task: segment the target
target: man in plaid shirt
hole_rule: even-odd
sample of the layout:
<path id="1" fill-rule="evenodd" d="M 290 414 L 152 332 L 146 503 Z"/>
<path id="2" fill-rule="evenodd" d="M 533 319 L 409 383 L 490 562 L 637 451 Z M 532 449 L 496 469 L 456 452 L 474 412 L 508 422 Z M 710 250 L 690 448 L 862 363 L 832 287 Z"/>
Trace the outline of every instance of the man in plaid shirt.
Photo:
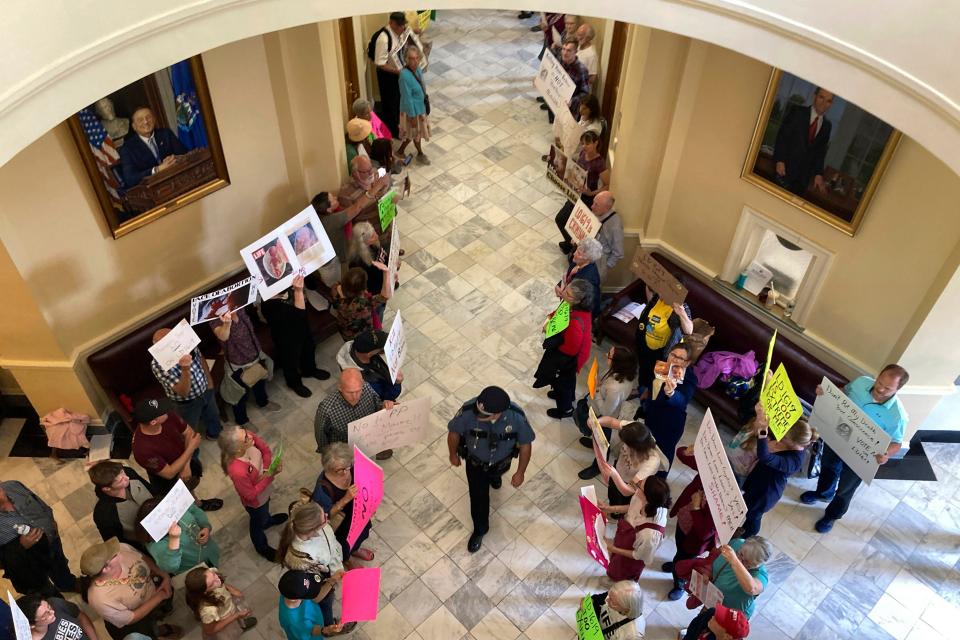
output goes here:
<path id="1" fill-rule="evenodd" d="M 395 403 L 389 400 L 382 401 L 370 385 L 364 381 L 360 369 L 348 368 L 341 372 L 336 391 L 329 394 L 318 406 L 315 418 L 314 427 L 318 453 L 331 442 L 348 442 L 348 424 L 377 412 L 382 409 L 391 409 Z M 381 460 L 389 458 L 392 454 L 392 450 L 387 450 L 376 454 L 376 459 Z"/>
<path id="2" fill-rule="evenodd" d="M 167 396 L 174 404 L 176 413 L 189 425 L 199 432 L 201 423 L 207 440 L 215 440 L 222 429 L 219 412 L 216 402 L 211 373 L 198 348 L 183 356 L 178 363 L 165 372 L 154 358 L 151 363 L 152 371 L 164 390 Z M 169 333 L 171 329 L 161 329 L 153 334 L 153 343 L 157 342 Z"/>
<path id="3" fill-rule="evenodd" d="M 590 93 L 589 70 L 577 59 L 578 42 L 575 36 L 567 36 L 564 40 L 559 61 L 576 86 L 569 103 L 570 111 L 575 120 L 579 120 L 579 100 Z M 544 102 L 540 108 L 548 111 L 548 117 L 551 125 L 554 121 L 554 114 Z"/>

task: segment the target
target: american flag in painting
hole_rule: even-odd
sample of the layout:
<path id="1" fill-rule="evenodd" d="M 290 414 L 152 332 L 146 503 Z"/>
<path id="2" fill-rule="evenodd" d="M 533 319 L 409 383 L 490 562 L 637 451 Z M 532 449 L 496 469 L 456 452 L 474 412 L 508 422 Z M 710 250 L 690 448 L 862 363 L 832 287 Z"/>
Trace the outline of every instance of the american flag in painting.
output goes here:
<path id="1" fill-rule="evenodd" d="M 100 120 L 90 108 L 85 108 L 78 113 L 78 117 L 95 159 L 111 201 L 116 208 L 123 209 L 119 191 L 121 187 L 118 178 L 112 168 L 119 163 L 119 153 L 112 140 L 102 125 Z"/>

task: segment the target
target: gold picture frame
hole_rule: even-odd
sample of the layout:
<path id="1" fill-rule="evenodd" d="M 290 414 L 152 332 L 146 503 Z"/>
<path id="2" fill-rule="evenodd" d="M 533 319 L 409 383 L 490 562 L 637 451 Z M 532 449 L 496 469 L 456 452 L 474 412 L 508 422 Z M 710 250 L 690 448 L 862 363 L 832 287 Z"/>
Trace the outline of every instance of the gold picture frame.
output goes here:
<path id="1" fill-rule="evenodd" d="M 201 57 L 197 55 L 148 75 L 105 96 L 71 116 L 67 121 L 104 216 L 114 238 L 119 238 L 230 184 L 229 177 Z M 134 131 L 134 122 L 144 122 L 148 110 L 154 124 L 150 136 L 145 137 Z M 168 165 L 162 161 L 169 156 L 173 156 Z"/>
<path id="2" fill-rule="evenodd" d="M 741 175 L 744 180 L 793 205 L 850 236 L 856 235 L 879 183 L 903 134 L 878 118 L 829 91 L 779 69 L 772 70 Z"/>

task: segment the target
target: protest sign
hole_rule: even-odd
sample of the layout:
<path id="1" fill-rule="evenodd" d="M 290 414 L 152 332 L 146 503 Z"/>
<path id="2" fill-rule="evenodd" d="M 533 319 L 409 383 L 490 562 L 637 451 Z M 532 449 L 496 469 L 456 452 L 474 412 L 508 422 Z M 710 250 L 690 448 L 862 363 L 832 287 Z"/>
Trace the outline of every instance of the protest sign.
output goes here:
<path id="1" fill-rule="evenodd" d="M 391 229 L 391 238 L 389 247 L 388 260 L 387 264 L 388 270 L 386 277 L 388 278 L 388 287 L 392 297 L 397 279 L 398 270 L 400 265 L 400 241 L 399 236 L 398 225 L 395 220 Z"/>
<path id="2" fill-rule="evenodd" d="M 689 589 L 690 593 L 702 602 L 705 608 L 714 608 L 717 603 L 722 603 L 724 597 L 722 591 L 704 575 L 695 569 L 691 574 Z"/>
<path id="3" fill-rule="evenodd" d="M 735 478 L 711 412 L 707 407 L 695 441 L 694 454 L 706 497 L 718 533 L 719 543 L 724 544 L 729 542 L 737 528 L 745 521 L 747 509 L 741 492 Z"/>
<path id="4" fill-rule="evenodd" d="M 583 517 L 586 537 L 586 548 L 589 555 L 606 569 L 610 563 L 603 540 L 605 531 L 605 522 L 604 515 L 597 506 L 581 495 L 579 500 Z"/>
<path id="5" fill-rule="evenodd" d="M 580 192 L 571 188 L 564 180 L 568 158 L 557 146 L 552 146 L 548 157 L 546 173 L 547 179 L 563 192 L 569 202 L 576 202 L 580 196 Z"/>
<path id="6" fill-rule="evenodd" d="M 344 573 L 342 577 L 342 609 L 340 622 L 344 623 L 375 620 L 378 612 L 381 571 L 379 567 L 353 569 Z"/>
<path id="7" fill-rule="evenodd" d="M 396 195 L 396 191 L 391 189 L 378 201 L 378 209 L 381 233 L 385 231 L 396 216 L 397 208 L 394 199 Z"/>
<path id="8" fill-rule="evenodd" d="M 683 303 L 688 292 L 686 288 L 659 262 L 650 254 L 642 248 L 638 247 L 631 261 L 631 269 L 636 276 L 644 281 L 649 288 L 658 294 L 661 300 L 668 304 Z"/>
<path id="9" fill-rule="evenodd" d="M 286 235 L 278 227 L 241 250 L 240 254 L 251 276 L 258 280 L 258 289 L 261 297 L 266 300 L 282 292 L 290 287 L 301 266 Z"/>
<path id="10" fill-rule="evenodd" d="M 596 438 L 591 438 L 592 445 L 597 463 L 601 473 L 600 475 L 602 484 L 605 486 L 609 486 L 610 466 L 606 461 L 606 456 L 604 452 L 602 452 L 599 444 Z"/>
<path id="11" fill-rule="evenodd" d="M 351 523 L 347 537 L 348 546 L 352 547 L 366 526 L 372 518 L 382 500 L 384 491 L 384 474 L 383 469 L 369 458 L 358 448 L 354 445 L 354 483 L 357 488 L 357 493 L 354 499 Z"/>
<path id="12" fill-rule="evenodd" d="M 760 400 L 766 416 L 770 430 L 776 439 L 780 440 L 784 435 L 802 415 L 804 409 L 794 391 L 783 363 L 781 363 L 768 384 L 761 394 Z"/>
<path id="13" fill-rule="evenodd" d="M 587 173 L 586 169 L 579 164 L 576 159 L 571 157 L 567 162 L 564 174 L 564 182 L 573 190 L 578 194 L 582 192 L 586 189 Z"/>
<path id="14" fill-rule="evenodd" d="M 429 437 L 431 400 L 428 396 L 396 404 L 390 409 L 385 409 L 355 421 L 348 423 L 348 443 L 358 447 L 364 451 L 373 453 L 421 442 Z"/>
<path id="15" fill-rule="evenodd" d="M 395 385 L 397 379 L 397 375 L 400 371 L 405 359 L 407 349 L 403 324 L 400 311 L 398 310 L 391 325 L 384 348 L 384 354 L 392 381 Z"/>
<path id="16" fill-rule="evenodd" d="M 269 475 L 274 475 L 281 464 L 284 452 L 284 443 L 282 439 L 281 442 L 270 463 L 265 473 Z"/>
<path id="17" fill-rule="evenodd" d="M 150 535 L 155 542 L 166 536 L 172 523 L 178 521 L 195 501 L 194 497 L 184 483 L 182 479 L 178 479 L 176 483 L 162 500 L 141 522 L 142 526 Z"/>
<path id="18" fill-rule="evenodd" d="M 566 301 L 561 301 L 557 308 L 550 317 L 545 328 L 545 338 L 549 338 L 565 330 L 570 325 L 570 304 Z"/>
<path id="19" fill-rule="evenodd" d="M 821 437 L 840 458 L 851 469 L 868 485 L 877 473 L 879 464 L 874 456 L 885 453 L 891 442 L 891 437 L 875 423 L 838 387 L 825 377 L 820 384 L 823 394 L 816 397 L 810 420 L 811 426 L 817 429 Z"/>
<path id="20" fill-rule="evenodd" d="M 777 336 L 777 329 L 774 329 L 771 339 L 768 345 L 767 353 L 763 373 L 761 380 L 761 395 L 765 388 L 769 372 L 771 369 L 772 357 Z"/>
<path id="21" fill-rule="evenodd" d="M 228 313 L 235 311 L 256 301 L 257 291 L 253 277 L 249 277 L 216 291 L 198 296 L 191 299 L 189 325 L 196 325 L 219 318 Z"/>
<path id="22" fill-rule="evenodd" d="M 148 351 L 158 363 L 163 371 L 167 371 L 174 367 L 183 356 L 190 354 L 200 343 L 200 338 L 184 318 L 165 336 L 147 349 Z"/>
<path id="23" fill-rule="evenodd" d="M 18 605 L 12 593 L 8 589 L 7 594 L 7 601 L 11 610 L 11 614 L 16 640 L 32 640 L 32 634 L 29 621 Z"/>
<path id="24" fill-rule="evenodd" d="M 565 225 L 566 232 L 572 237 L 574 243 L 580 243 L 585 237 L 594 238 L 599 231 L 601 226 L 599 219 L 595 216 L 589 207 L 584 203 L 582 199 L 578 199 Z"/>
<path id="25" fill-rule="evenodd" d="M 337 257 L 335 251 L 314 207 L 310 205 L 283 224 L 283 232 L 291 245 L 305 275 L 309 274 L 318 269 L 331 260 Z"/>
<path id="26" fill-rule="evenodd" d="M 604 640 L 604 635 L 599 621 L 594 608 L 591 596 L 587 594 L 581 602 L 581 605 L 576 614 L 577 634 L 578 640 Z"/>
<path id="27" fill-rule="evenodd" d="M 595 399 L 598 374 L 598 358 L 595 356 L 594 360 L 590 368 L 587 379 L 588 390 L 591 399 Z"/>
<path id="28" fill-rule="evenodd" d="M 584 130 L 574 118 L 567 108 L 556 113 L 553 129 L 554 138 L 560 142 L 560 148 L 564 154 L 572 158 L 577 158 L 577 150 L 580 144 L 580 140 Z"/>
<path id="29" fill-rule="evenodd" d="M 568 104 L 576 88 L 576 84 L 554 55 L 547 48 L 544 52 L 538 72 L 534 80 L 534 85 L 544 98 L 547 104 L 554 113 L 569 109 Z"/>
<path id="30" fill-rule="evenodd" d="M 431 11 L 429 10 L 417 12 L 417 16 L 418 24 L 421 33 L 426 30 L 430 23 Z"/>
<path id="31" fill-rule="evenodd" d="M 609 443 L 599 423 L 598 418 L 595 413 L 593 407 L 588 405 L 588 425 L 591 430 L 593 438 L 597 444 L 604 460 L 606 460 L 609 447 Z"/>

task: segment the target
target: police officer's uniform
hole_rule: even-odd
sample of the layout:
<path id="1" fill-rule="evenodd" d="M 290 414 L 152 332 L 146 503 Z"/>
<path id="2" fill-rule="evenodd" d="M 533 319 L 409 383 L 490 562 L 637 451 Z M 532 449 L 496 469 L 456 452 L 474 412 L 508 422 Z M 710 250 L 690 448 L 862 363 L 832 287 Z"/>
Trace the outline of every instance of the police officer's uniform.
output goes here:
<path id="1" fill-rule="evenodd" d="M 461 435 L 457 453 L 464 462 L 469 490 L 474 533 L 482 536 L 489 530 L 489 492 L 491 485 L 499 489 L 502 475 L 510 469 L 512 458 L 519 456 L 519 446 L 533 443 L 535 435 L 521 408 L 507 398 L 508 407 L 501 412 L 495 411 L 482 402 L 482 395 L 467 401 L 448 425 L 448 430 Z M 480 421 L 481 413 L 477 406 L 479 400 L 488 413 L 501 413 L 495 422 Z M 505 392 L 498 389 L 505 397 Z"/>

